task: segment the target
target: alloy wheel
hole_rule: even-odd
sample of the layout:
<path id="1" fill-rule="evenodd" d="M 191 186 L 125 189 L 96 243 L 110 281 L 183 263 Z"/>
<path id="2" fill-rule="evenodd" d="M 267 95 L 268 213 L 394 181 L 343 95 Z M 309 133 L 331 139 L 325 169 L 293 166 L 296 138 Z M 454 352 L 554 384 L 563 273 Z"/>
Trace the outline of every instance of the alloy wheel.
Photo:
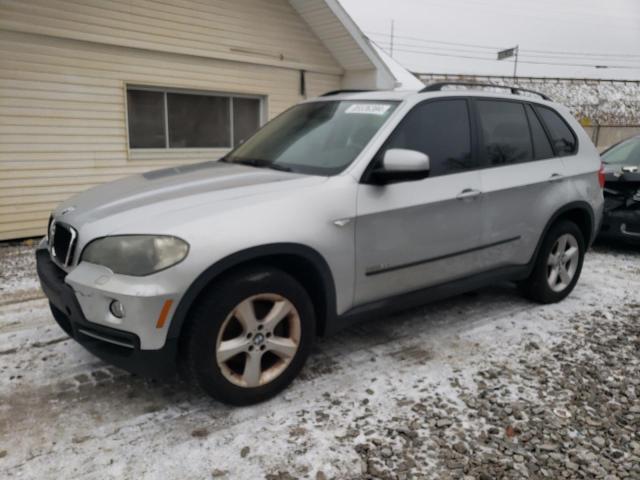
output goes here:
<path id="1" fill-rule="evenodd" d="M 216 363 L 226 379 L 235 385 L 247 388 L 255 388 L 269 383 L 286 370 L 299 348 L 301 335 L 301 322 L 299 314 L 292 302 L 278 294 L 264 293 L 249 297 L 240 302 L 228 315 L 220 328 L 216 344 Z"/>
<path id="2" fill-rule="evenodd" d="M 551 289 L 556 292 L 561 292 L 569 286 L 575 275 L 579 262 L 579 247 L 576 239 L 571 233 L 567 233 L 560 236 L 554 244 L 548 257 L 547 264 L 547 281 Z"/>

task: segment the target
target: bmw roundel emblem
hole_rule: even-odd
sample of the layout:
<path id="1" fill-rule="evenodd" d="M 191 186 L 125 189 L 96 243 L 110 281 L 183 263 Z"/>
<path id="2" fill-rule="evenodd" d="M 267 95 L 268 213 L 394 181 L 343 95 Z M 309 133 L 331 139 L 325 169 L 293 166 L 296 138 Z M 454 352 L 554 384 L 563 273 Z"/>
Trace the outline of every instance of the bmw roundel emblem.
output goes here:
<path id="1" fill-rule="evenodd" d="M 75 206 L 71 206 L 66 208 L 61 211 L 60 215 L 65 215 L 74 211 L 76 208 Z"/>

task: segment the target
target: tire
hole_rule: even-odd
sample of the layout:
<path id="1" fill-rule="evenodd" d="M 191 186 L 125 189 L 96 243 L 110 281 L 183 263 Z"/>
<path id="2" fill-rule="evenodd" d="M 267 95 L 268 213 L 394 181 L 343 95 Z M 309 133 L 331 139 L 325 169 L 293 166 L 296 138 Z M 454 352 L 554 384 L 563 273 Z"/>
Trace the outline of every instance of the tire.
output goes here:
<path id="1" fill-rule="evenodd" d="M 295 279 L 285 272 L 268 267 L 259 267 L 241 270 L 211 285 L 192 310 L 182 344 L 182 369 L 192 381 L 213 398 L 231 405 L 250 405 L 269 399 L 285 389 L 299 373 L 310 351 L 315 335 L 315 318 L 313 306 L 307 292 Z"/>
<path id="2" fill-rule="evenodd" d="M 534 268 L 529 278 L 522 283 L 521 287 L 525 295 L 530 299 L 543 304 L 554 303 L 562 300 L 573 290 L 579 278 L 583 263 L 586 245 L 582 232 L 576 224 L 567 220 L 560 220 L 551 227 L 544 238 L 535 262 Z M 559 249 L 564 249 L 562 255 L 558 256 Z M 574 256 L 569 253 L 576 248 Z M 552 274 L 555 268 L 556 274 Z"/>

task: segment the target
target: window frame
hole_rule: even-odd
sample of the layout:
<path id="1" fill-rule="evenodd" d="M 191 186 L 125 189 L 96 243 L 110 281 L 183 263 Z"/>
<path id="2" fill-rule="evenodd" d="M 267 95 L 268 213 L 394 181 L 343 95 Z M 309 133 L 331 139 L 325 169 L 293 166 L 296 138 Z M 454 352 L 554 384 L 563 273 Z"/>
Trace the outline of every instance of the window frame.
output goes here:
<path id="1" fill-rule="evenodd" d="M 533 151 L 533 161 L 542 161 L 557 158 L 559 158 L 554 148 L 546 126 L 542 121 L 540 117 L 536 111 L 533 104 L 529 102 L 524 102 L 525 115 L 527 119 Z M 544 135 L 548 143 L 552 153 L 552 157 L 542 158 L 536 158 L 537 154 L 536 143 L 534 139 L 533 130 L 531 123 L 530 114 L 529 116 L 527 108 L 528 106 L 533 115 L 537 120 L 541 127 Z"/>
<path id="2" fill-rule="evenodd" d="M 230 151 L 237 147 L 233 145 L 234 139 L 234 111 L 233 98 L 246 98 L 260 101 L 259 102 L 258 124 L 260 129 L 265 123 L 266 115 L 266 96 L 258 94 L 249 94 L 190 89 L 175 87 L 170 87 L 143 85 L 132 83 L 125 83 L 125 101 L 126 143 L 128 153 L 138 154 L 142 152 L 150 152 L 150 153 L 187 151 L 219 151 L 221 150 Z M 169 129 L 168 105 L 167 94 L 177 94 L 194 95 L 229 98 L 229 135 L 230 145 L 225 147 L 172 147 L 168 144 L 170 140 Z M 163 102 L 165 146 L 148 148 L 140 147 L 132 147 L 130 142 L 131 136 L 129 120 L 129 109 L 128 92 L 132 90 L 158 92 L 163 94 Z"/>
<path id="3" fill-rule="evenodd" d="M 445 96 L 430 98 L 420 101 L 413 105 L 402 117 L 384 140 L 381 145 L 372 157 L 362 174 L 359 183 L 366 184 L 370 183 L 371 174 L 376 167 L 377 162 L 379 161 L 381 152 L 386 148 L 387 143 L 392 136 L 402 127 L 405 120 L 414 110 L 423 105 L 434 102 L 453 100 L 462 100 L 466 102 L 469 125 L 470 139 L 470 147 L 472 159 L 477 161 L 477 166 L 464 171 L 454 172 L 438 175 L 434 177 L 428 176 L 419 181 L 426 181 L 430 179 L 459 174 L 463 174 L 485 168 L 478 156 L 478 145 L 477 126 L 475 123 L 475 114 L 474 107 L 468 96 Z"/>
<path id="4" fill-rule="evenodd" d="M 471 97 L 474 108 L 474 114 L 476 121 L 477 134 L 478 142 L 476 146 L 477 150 L 477 154 L 480 158 L 481 169 L 486 169 L 507 167 L 531 163 L 542 160 L 543 159 L 535 160 L 535 148 L 531 126 L 526 111 L 526 104 L 531 103 L 518 99 L 494 97 Z M 532 158 L 530 161 L 514 163 L 499 165 L 492 165 L 486 155 L 484 155 L 482 151 L 483 139 L 480 116 L 477 106 L 477 101 L 488 101 L 507 102 L 519 104 L 522 108 L 523 113 L 527 125 L 527 129 L 531 146 Z M 546 128 L 545 133 L 551 145 Z M 554 150 L 554 157 L 550 158 L 557 158 Z"/>
<path id="5" fill-rule="evenodd" d="M 544 130 L 551 145 L 552 150 L 554 153 L 554 158 L 572 157 L 578 155 L 580 148 L 579 138 L 574 130 L 566 120 L 562 114 L 550 106 L 537 103 L 529 102 L 535 115 L 536 115 Z M 571 154 L 563 155 L 559 155 L 558 151 L 554 144 L 549 128 L 537 108 L 545 108 L 556 114 L 566 126 L 573 137 L 575 142 L 575 149 Z"/>
<path id="6" fill-rule="evenodd" d="M 485 158 L 480 158 L 482 165 L 481 169 L 497 168 L 501 168 L 526 164 L 543 161 L 555 160 L 578 155 L 580 146 L 579 142 L 579 138 L 575 131 L 562 115 L 555 109 L 550 106 L 535 102 L 523 99 L 495 97 L 473 96 L 468 98 L 472 99 L 473 113 L 475 118 L 478 142 L 476 146 L 478 156 L 480 154 L 482 135 L 481 137 L 480 120 L 476 105 L 476 101 L 481 100 L 490 100 L 497 101 L 514 102 L 522 104 L 524 109 L 528 104 L 541 125 L 553 152 L 553 156 L 542 159 L 532 159 L 531 161 L 505 165 L 491 165 L 487 163 Z M 567 127 L 574 138 L 576 143 L 575 151 L 569 155 L 559 155 L 557 150 L 554 146 L 549 129 L 538 111 L 536 107 L 546 108 L 552 111 L 560 117 Z M 529 129 L 533 152 L 535 158 L 535 145 L 533 139 L 533 134 L 530 123 L 525 110 L 525 115 Z"/>
<path id="7" fill-rule="evenodd" d="M 460 172 L 454 172 L 434 177 L 428 176 L 420 181 L 424 181 L 449 175 L 463 174 L 469 172 L 488 169 L 509 167 L 543 161 L 555 160 L 578 155 L 580 147 L 579 138 L 575 131 L 562 115 L 553 107 L 525 99 L 469 95 L 465 96 L 460 95 L 440 96 L 422 100 L 413 105 L 403 116 L 383 141 L 382 144 L 371 158 L 367 166 L 360 177 L 359 183 L 369 184 L 371 173 L 378 162 L 380 153 L 385 149 L 387 142 L 402 125 L 405 118 L 417 107 L 430 102 L 446 100 L 466 100 L 470 124 L 471 146 L 472 158 L 477 161 L 477 167 Z M 491 165 L 481 153 L 482 139 L 480 121 L 477 106 L 477 100 L 513 102 L 522 105 L 527 123 L 532 150 L 534 158 L 530 161 L 504 165 Z M 548 108 L 560 117 L 574 137 L 576 144 L 575 152 L 570 155 L 560 156 L 553 144 L 549 130 L 536 107 Z M 553 156 L 545 159 L 535 159 L 535 147 L 531 125 L 525 109 L 528 104 L 541 125 L 553 152 Z"/>

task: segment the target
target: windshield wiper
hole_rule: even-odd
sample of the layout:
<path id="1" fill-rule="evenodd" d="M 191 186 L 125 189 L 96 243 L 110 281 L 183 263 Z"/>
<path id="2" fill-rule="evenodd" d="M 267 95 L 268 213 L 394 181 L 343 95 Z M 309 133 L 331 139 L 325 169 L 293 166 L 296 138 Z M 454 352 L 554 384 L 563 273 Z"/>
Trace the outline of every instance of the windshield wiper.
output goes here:
<path id="1" fill-rule="evenodd" d="M 268 165 L 266 165 L 266 168 L 269 168 L 275 170 L 287 172 L 291 172 L 292 170 L 291 168 L 280 164 L 272 163 Z"/>
<path id="2" fill-rule="evenodd" d="M 260 159 L 247 158 L 243 159 L 236 160 L 232 160 L 229 158 L 225 158 L 224 161 L 231 163 L 246 165 L 261 168 L 267 168 L 281 171 L 290 172 L 291 170 L 289 167 L 266 160 Z"/>

